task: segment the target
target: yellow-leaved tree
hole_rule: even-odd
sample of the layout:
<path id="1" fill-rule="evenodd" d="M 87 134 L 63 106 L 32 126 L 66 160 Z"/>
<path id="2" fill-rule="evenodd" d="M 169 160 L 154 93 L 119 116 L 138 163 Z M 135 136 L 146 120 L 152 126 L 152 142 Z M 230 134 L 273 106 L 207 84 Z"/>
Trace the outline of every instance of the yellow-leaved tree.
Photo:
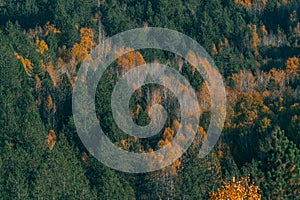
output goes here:
<path id="1" fill-rule="evenodd" d="M 20 60 L 25 70 L 28 75 L 32 75 L 31 74 L 33 68 L 33 65 L 29 59 L 25 58 L 17 53 L 16 51 L 14 54 L 16 58 Z"/>
<path id="2" fill-rule="evenodd" d="M 286 69 L 288 73 L 297 75 L 299 67 L 299 60 L 298 58 L 294 56 L 294 57 L 289 58 L 286 62 Z"/>
<path id="3" fill-rule="evenodd" d="M 80 62 L 84 60 L 88 55 L 89 53 L 96 44 L 93 40 L 94 38 L 94 34 L 92 29 L 90 28 L 81 28 L 80 31 L 80 36 L 81 40 L 80 43 L 75 43 L 71 51 L 72 55 Z"/>
<path id="4" fill-rule="evenodd" d="M 256 186 L 252 183 L 251 182 L 249 177 L 245 178 L 241 178 L 240 180 L 236 181 L 234 176 L 232 182 L 225 182 L 224 185 L 219 188 L 216 192 L 214 190 L 210 195 L 210 200 L 260 200 L 261 198 L 260 190 L 258 186 Z"/>
<path id="5" fill-rule="evenodd" d="M 43 40 L 41 40 L 38 38 L 37 38 L 35 43 L 38 49 L 36 50 L 42 54 L 44 54 L 44 52 L 49 50 L 47 43 Z"/>
<path id="6" fill-rule="evenodd" d="M 146 64 L 146 62 L 143 57 L 141 53 L 137 51 L 132 51 L 134 50 L 127 48 L 123 48 L 125 49 L 119 49 L 116 53 L 118 56 L 117 62 L 120 67 L 121 71 L 126 71 L 131 69 L 137 66 Z M 125 51 L 129 51 L 129 52 L 123 55 L 122 55 Z M 121 55 L 123 56 L 120 56 Z"/>

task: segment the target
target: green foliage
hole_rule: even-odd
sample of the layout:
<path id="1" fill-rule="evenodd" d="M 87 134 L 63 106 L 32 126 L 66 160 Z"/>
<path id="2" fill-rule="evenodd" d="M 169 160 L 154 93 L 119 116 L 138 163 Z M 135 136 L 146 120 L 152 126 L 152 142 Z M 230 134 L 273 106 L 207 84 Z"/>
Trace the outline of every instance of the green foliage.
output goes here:
<path id="1" fill-rule="evenodd" d="M 74 149 L 70 147 L 64 135 L 60 135 L 59 140 L 55 145 L 53 150 L 49 150 L 44 156 L 43 154 L 43 159 L 37 171 L 35 176 L 35 180 L 33 184 L 33 192 L 32 197 L 35 199 L 96 199 L 96 193 L 91 190 L 90 187 L 89 182 L 85 175 L 80 162 L 78 161 L 76 156 L 74 153 Z"/>
<path id="2" fill-rule="evenodd" d="M 96 160 L 92 158 L 88 163 L 86 167 L 87 171 L 86 174 L 91 183 L 92 188 L 96 190 L 99 198 L 102 199 L 135 199 L 134 191 L 133 191 L 132 187 L 128 184 L 126 180 L 122 179 L 119 179 L 119 178 L 114 171 L 101 164 Z"/>
<path id="3" fill-rule="evenodd" d="M 263 154 L 264 159 L 260 163 L 259 167 L 260 167 L 263 173 L 264 180 L 260 183 L 261 187 L 264 192 L 263 194 L 265 198 L 271 198 L 296 199 L 299 195 L 300 189 L 299 185 L 300 159 L 300 152 L 294 143 L 288 140 L 283 131 L 277 129 L 272 135 L 269 141 L 269 146 L 266 147 L 266 151 L 264 155 Z"/>

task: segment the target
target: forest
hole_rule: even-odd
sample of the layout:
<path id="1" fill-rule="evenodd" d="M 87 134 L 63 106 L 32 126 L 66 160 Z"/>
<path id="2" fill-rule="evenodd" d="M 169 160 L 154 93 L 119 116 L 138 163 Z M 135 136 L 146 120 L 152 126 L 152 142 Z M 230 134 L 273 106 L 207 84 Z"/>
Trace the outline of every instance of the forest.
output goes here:
<path id="1" fill-rule="evenodd" d="M 134 199 L 138 200 L 155 199 L 204 199 L 217 200 L 300 199 L 300 1 L 296 0 L 0 0 L 0 178 L 0 199 Z M 177 116 L 179 108 L 178 99 L 169 91 L 160 86 L 150 84 L 137 89 L 131 97 L 129 107 L 132 120 L 138 125 L 143 126 L 149 124 L 149 110 L 152 104 L 161 104 L 168 112 L 168 117 L 162 130 L 156 135 L 148 139 L 133 137 L 121 130 L 115 122 L 110 105 L 110 98 L 119 76 L 141 64 L 156 62 L 162 63 L 180 72 L 189 82 L 195 91 L 201 111 L 201 118 L 198 125 L 195 139 L 187 151 L 174 163 L 160 170 L 146 173 L 127 173 L 112 169 L 98 161 L 84 146 L 77 133 L 72 111 L 72 95 L 80 66 L 96 46 L 107 38 L 127 30 L 146 27 L 160 27 L 178 31 L 190 37 L 199 43 L 213 59 L 223 78 L 227 96 L 226 118 L 221 136 L 211 152 L 203 158 L 198 157 L 199 148 L 205 139 L 211 114 L 211 101 L 208 88 L 200 74 L 192 65 L 177 55 L 162 50 L 144 49 L 127 53 L 121 56 L 107 68 L 98 84 L 95 99 L 95 109 L 99 124 L 112 142 L 117 146 L 127 151 L 139 153 L 155 151 L 169 144 L 176 135 L 176 131 L 181 122 Z"/>

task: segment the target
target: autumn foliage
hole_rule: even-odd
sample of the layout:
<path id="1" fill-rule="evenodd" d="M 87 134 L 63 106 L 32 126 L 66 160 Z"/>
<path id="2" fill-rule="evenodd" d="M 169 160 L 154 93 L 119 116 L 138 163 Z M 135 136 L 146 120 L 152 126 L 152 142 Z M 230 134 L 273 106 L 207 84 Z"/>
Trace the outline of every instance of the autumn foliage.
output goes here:
<path id="1" fill-rule="evenodd" d="M 56 143 L 57 139 L 56 135 L 54 131 L 55 130 L 50 130 L 50 132 L 48 133 L 46 141 L 48 146 L 50 150 L 54 150 L 53 149 Z"/>
<path id="2" fill-rule="evenodd" d="M 28 75 L 32 75 L 31 74 L 33 68 L 33 65 L 29 59 L 25 58 L 17 53 L 16 51 L 14 54 L 16 58 L 20 60 L 25 70 Z"/>
<path id="3" fill-rule="evenodd" d="M 299 59 L 296 57 L 291 57 L 293 58 L 289 58 L 286 62 L 286 68 L 287 72 L 293 74 L 297 74 L 299 69 Z"/>
<path id="4" fill-rule="evenodd" d="M 130 50 L 132 49 L 124 48 L 126 49 L 121 49 L 115 53 L 118 55 L 122 55 L 122 56 L 119 56 L 117 60 L 118 65 L 120 66 L 122 71 L 131 69 L 137 66 L 141 65 L 146 64 L 146 63 L 141 53 L 137 51 L 132 51 Z M 131 51 L 127 53 L 125 54 L 124 54 L 125 51 Z"/>
<path id="5" fill-rule="evenodd" d="M 73 56 L 80 62 L 84 60 L 88 55 L 89 53 L 96 44 L 93 40 L 94 38 L 94 34 L 92 29 L 90 28 L 81 28 L 80 31 L 80 37 L 81 39 L 80 43 L 75 43 L 71 51 Z"/>
<path id="6" fill-rule="evenodd" d="M 38 52 L 41 52 L 39 53 L 44 54 L 44 52 L 49 50 L 47 43 L 43 40 L 40 40 L 38 37 L 36 40 L 36 43 L 35 43 L 38 49 L 37 48 Z"/>
<path id="7" fill-rule="evenodd" d="M 237 181 L 236 182 L 234 177 L 232 182 L 225 182 L 224 185 L 219 188 L 216 192 L 212 192 L 210 196 L 210 200 L 260 200 L 261 198 L 260 189 L 252 183 L 251 184 L 250 178 L 243 178 Z"/>

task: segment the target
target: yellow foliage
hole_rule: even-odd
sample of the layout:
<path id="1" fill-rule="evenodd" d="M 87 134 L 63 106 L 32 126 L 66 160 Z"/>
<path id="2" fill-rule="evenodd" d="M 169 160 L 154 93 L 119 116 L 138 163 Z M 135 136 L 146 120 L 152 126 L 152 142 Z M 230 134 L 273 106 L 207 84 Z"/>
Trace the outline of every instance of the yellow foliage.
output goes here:
<path id="1" fill-rule="evenodd" d="M 164 139 L 170 142 L 173 140 L 174 132 L 172 129 L 168 128 L 166 128 L 164 132 L 163 137 Z"/>
<path id="2" fill-rule="evenodd" d="M 141 53 L 137 51 L 130 51 L 131 49 L 123 49 L 119 51 L 118 50 L 117 55 L 122 55 L 124 51 L 129 51 L 131 52 L 129 52 L 124 55 L 120 57 L 118 57 L 117 61 L 118 65 L 123 69 L 121 70 L 128 70 L 133 68 L 133 67 L 141 65 L 146 64 L 146 63 Z"/>
<path id="3" fill-rule="evenodd" d="M 16 58 L 20 60 L 21 61 L 23 66 L 25 70 L 28 75 L 32 75 L 31 74 L 33 68 L 33 65 L 30 60 L 23 57 L 19 55 L 19 54 L 15 52 L 14 54 Z"/>
<path id="4" fill-rule="evenodd" d="M 57 139 L 56 135 L 54 131 L 55 130 L 50 130 L 49 134 L 47 135 L 47 139 L 46 141 L 49 148 L 51 150 L 53 149 L 56 143 Z"/>
<path id="5" fill-rule="evenodd" d="M 252 200 L 260 200 L 262 195 L 258 192 L 260 191 L 259 187 L 250 182 L 250 178 L 243 178 L 237 181 L 236 182 L 235 177 L 233 177 L 233 181 L 231 182 L 225 182 L 223 186 L 222 186 L 215 192 L 213 191 L 210 195 L 210 200 L 245 200 L 243 199 Z"/>
<path id="6" fill-rule="evenodd" d="M 240 4 L 245 7 L 250 7 L 255 5 L 259 3 L 263 3 L 261 4 L 266 5 L 268 1 L 269 0 L 235 0 L 233 1 L 237 4 Z"/>
<path id="7" fill-rule="evenodd" d="M 91 51 L 93 47 L 94 46 L 96 45 L 94 41 L 93 43 L 94 34 L 91 28 L 81 28 L 80 30 L 80 34 L 81 40 L 80 44 L 89 51 Z"/>
<path id="8" fill-rule="evenodd" d="M 233 1 L 237 4 L 241 4 L 241 5 L 246 7 L 250 7 L 252 4 L 251 0 L 235 0 Z"/>
<path id="9" fill-rule="evenodd" d="M 47 43 L 43 40 L 39 40 L 39 38 L 37 38 L 35 43 L 38 48 L 37 50 L 42 54 L 44 54 L 44 52 L 49 50 Z"/>
<path id="10" fill-rule="evenodd" d="M 261 127 L 262 129 L 266 129 L 270 127 L 271 127 L 271 120 L 266 117 L 264 117 L 261 121 Z"/>
<path id="11" fill-rule="evenodd" d="M 75 43 L 71 51 L 72 55 L 80 62 L 81 62 L 87 57 L 89 53 L 96 44 L 93 40 L 94 36 L 94 34 L 91 28 L 81 28 L 80 31 L 80 36 L 81 40 L 80 43 Z"/>
<path id="12" fill-rule="evenodd" d="M 84 60 L 88 55 L 88 50 L 79 44 L 77 43 L 75 43 L 71 51 L 73 56 L 75 56 L 76 59 L 80 62 Z"/>
<path id="13" fill-rule="evenodd" d="M 293 74 L 297 75 L 298 70 L 299 66 L 299 60 L 298 58 L 294 56 L 295 57 L 289 58 L 286 62 L 286 68 L 287 72 Z"/>
<path id="14" fill-rule="evenodd" d="M 158 145 L 159 148 L 162 148 L 168 144 L 170 143 L 166 140 L 159 140 Z"/>
<path id="15" fill-rule="evenodd" d="M 293 109 L 298 108 L 299 107 L 299 103 L 295 103 L 290 107 Z"/>

